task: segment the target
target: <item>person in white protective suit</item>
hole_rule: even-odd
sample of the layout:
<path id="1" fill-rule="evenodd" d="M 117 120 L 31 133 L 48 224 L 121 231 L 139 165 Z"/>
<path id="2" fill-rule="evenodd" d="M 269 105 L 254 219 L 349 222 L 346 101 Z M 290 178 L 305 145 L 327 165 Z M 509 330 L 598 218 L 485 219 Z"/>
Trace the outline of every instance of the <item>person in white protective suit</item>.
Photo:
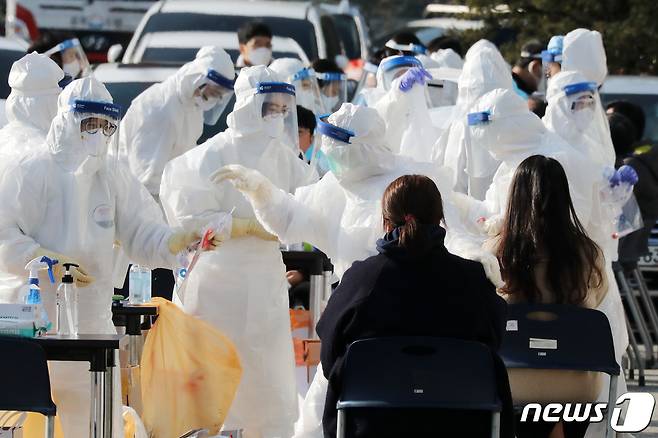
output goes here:
<path id="1" fill-rule="evenodd" d="M 386 124 L 387 141 L 390 149 L 396 154 L 409 157 L 422 162 L 430 162 L 435 154 L 433 149 L 440 132 L 433 124 L 430 116 L 428 94 L 428 84 L 432 77 L 423 66 L 422 62 L 416 57 L 397 55 L 383 59 L 378 70 L 378 87 L 383 93 L 382 97 L 375 103 L 369 106 L 375 108 Z"/>
<path id="2" fill-rule="evenodd" d="M 307 241 L 330 256 L 339 277 L 357 260 L 362 260 L 374 254 L 376 241 L 383 233 L 381 221 L 381 198 L 387 186 L 399 176 L 407 174 L 423 174 L 431 177 L 440 189 L 444 203 L 449 240 L 458 240 L 462 233 L 452 202 L 450 170 L 428 163 L 421 163 L 406 157 L 396 156 L 388 149 L 383 121 L 376 111 L 370 108 L 344 103 L 338 111 L 319 123 L 318 131 L 322 136 L 322 149 L 332 164 L 331 171 L 315 184 L 298 189 L 293 196 L 275 187 L 263 174 L 240 166 L 226 166 L 213 177 L 216 182 L 231 181 L 250 201 L 259 220 L 267 230 L 277 235 L 282 242 Z M 328 383 L 320 369 L 315 376 L 302 407 L 302 415 L 296 426 L 295 438 L 323 437 L 321 422 Z M 495 258 L 489 254 L 482 254 L 492 259 L 496 266 Z M 455 242 L 451 244 L 464 248 Z"/>
<path id="3" fill-rule="evenodd" d="M 609 124 L 598 91 L 598 87 L 596 83 L 590 80 L 580 72 L 564 70 L 551 78 L 548 84 L 546 113 L 543 119 L 544 123 L 548 129 L 562 137 L 566 142 L 579 149 L 590 161 L 600 166 L 610 166 L 614 167 L 616 155 L 610 134 Z"/>
<path id="4" fill-rule="evenodd" d="M 5 164 L 43 146 L 51 122 L 57 112 L 57 99 L 61 91 L 59 83 L 64 77 L 64 73 L 55 62 L 48 57 L 35 52 L 26 55 L 12 64 L 9 74 L 8 83 L 12 90 L 5 103 L 6 114 L 9 123 L 0 130 L 0 157 Z"/>
<path id="5" fill-rule="evenodd" d="M 120 110 L 103 84 L 91 77 L 71 82 L 59 96 L 57 113 L 51 125 L 43 150 L 24 158 L 6 171 L 0 184 L 0 271 L 13 280 L 0 283 L 0 303 L 21 303 L 21 291 L 26 282 L 25 263 L 36 257 L 47 256 L 58 261 L 55 278 L 61 279 L 62 265 L 71 262 L 81 265 L 72 272 L 76 282 L 81 288 L 78 300 L 80 334 L 115 334 L 111 313 L 113 242 L 118 239 L 132 259 L 149 266 L 175 266 L 177 254 L 198 238 L 198 233 L 175 232 L 162 221 L 152 217 L 157 207 L 151 197 L 129 171 L 107 157 L 112 137 L 117 129 Z M 54 362 L 50 364 L 53 393 L 64 434 L 68 437 L 83 437 L 89 434 L 90 382 L 87 365 L 80 362 Z M 40 274 L 42 299 L 51 321 L 55 318 L 55 299 L 57 284 L 51 284 L 46 275 Z M 115 373 L 114 437 L 122 437 L 119 376 Z"/>
<path id="6" fill-rule="evenodd" d="M 235 83 L 236 103 L 233 111 L 228 117 L 228 129 L 167 164 L 162 181 L 161 200 L 169 223 L 191 229 L 207 224 L 223 212 L 229 212 L 234 208 L 232 237 L 217 251 L 205 254 L 199 259 L 193 275 L 188 276 L 183 305 L 185 311 L 208 321 L 228 336 L 237 347 L 243 368 L 243 377 L 225 423 L 225 430 L 245 429 L 246 437 L 290 437 L 297 414 L 294 361 L 288 306 L 288 285 L 277 239 L 265 231 L 255 218 L 253 209 L 244 197 L 228 183 L 217 186 L 211 183 L 210 176 L 225 165 L 237 164 L 263 172 L 278 188 L 288 192 L 317 180 L 310 167 L 294 153 L 290 143 L 296 145 L 298 139 L 295 104 L 295 89 L 291 84 L 283 83 L 275 72 L 263 66 L 243 68 Z"/>
<path id="7" fill-rule="evenodd" d="M 268 67 L 277 73 L 285 82 L 290 83 L 295 86 L 297 104 L 311 111 L 317 116 L 322 115 L 326 113 L 321 97 L 315 72 L 312 68 L 305 66 L 299 59 L 293 58 L 280 58 L 273 61 Z"/>
<path id="8" fill-rule="evenodd" d="M 194 60 L 184 65 L 172 76 L 161 83 L 152 85 L 134 100 L 123 119 L 120 135 L 120 158 L 126 160 L 131 170 L 157 200 L 162 173 L 167 162 L 193 148 L 203 131 L 204 124 L 214 125 L 232 98 L 235 73 L 233 64 L 229 55 L 222 48 L 207 46 L 199 50 Z"/>
<path id="9" fill-rule="evenodd" d="M 470 141 L 468 127 L 466 123 L 466 116 L 474 102 L 486 93 L 494 89 L 513 89 L 511 69 L 495 46 L 487 40 L 479 40 L 467 52 L 461 75 L 458 82 L 458 95 L 456 105 L 452 113 L 453 120 L 448 131 L 439 138 L 437 148 L 439 157 L 443 157 L 443 164 L 453 170 L 454 184 L 455 191 L 467 194 L 477 199 L 483 199 L 497 166 L 491 156 L 484 151 L 473 148 Z"/>
<path id="10" fill-rule="evenodd" d="M 572 31 L 565 35 L 563 41 L 561 71 L 577 71 L 581 73 L 590 81 L 595 82 L 598 86 L 602 85 L 608 73 L 606 54 L 601 34 L 597 31 L 579 28 Z"/>
<path id="11" fill-rule="evenodd" d="M 458 64 L 448 57 L 438 57 L 422 55 L 417 55 L 417 57 L 422 63 L 424 68 L 430 71 L 433 78 L 427 82 L 428 89 L 429 105 L 431 109 L 442 107 L 453 107 L 456 103 L 458 93 L 457 80 L 451 81 L 436 76 L 434 71 L 442 68 L 447 69 L 451 69 L 456 72 L 462 68 L 461 66 L 457 67 L 451 67 Z M 433 55 L 438 54 L 436 51 Z"/>
<path id="12" fill-rule="evenodd" d="M 471 139 L 473 145 L 489 151 L 500 164 L 496 172 L 491 186 L 487 191 L 485 200 L 480 202 L 464 197 L 455 197 L 462 212 L 462 218 L 467 226 L 479 222 L 487 236 L 483 236 L 482 240 L 498 234 L 507 203 L 509 187 L 517 166 L 522 161 L 532 155 L 543 155 L 557 160 L 563 167 L 568 178 L 570 191 L 577 217 L 585 227 L 588 234 L 602 249 L 606 258 L 606 277 L 614 279 L 607 248 L 613 240 L 610 235 L 602 236 L 599 230 L 603 228 L 598 191 L 602 177 L 602 168 L 588 161 L 587 157 L 554 133 L 547 130 L 539 118 L 529 111 L 523 99 L 510 90 L 495 90 L 481 97 L 467 116 Z M 618 362 L 628 343 L 623 309 L 616 283 L 610 280 L 608 292 L 598 309 L 605 313 L 611 325 Z M 620 388 L 625 388 L 625 384 L 620 381 Z"/>

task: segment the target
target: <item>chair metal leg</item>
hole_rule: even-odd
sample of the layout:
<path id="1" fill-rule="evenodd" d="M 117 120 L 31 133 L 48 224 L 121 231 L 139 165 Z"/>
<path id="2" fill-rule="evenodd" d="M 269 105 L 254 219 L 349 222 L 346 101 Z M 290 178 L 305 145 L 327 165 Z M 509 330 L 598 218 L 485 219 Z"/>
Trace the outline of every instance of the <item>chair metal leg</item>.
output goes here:
<path id="1" fill-rule="evenodd" d="M 55 416 L 47 416 L 46 418 L 45 437 L 48 438 L 54 438 L 55 436 Z"/>
<path id="2" fill-rule="evenodd" d="M 494 412 L 492 416 L 491 437 L 494 438 L 500 438 L 500 412 Z"/>
<path id="3" fill-rule="evenodd" d="M 340 408 L 337 412 L 337 438 L 346 438 L 345 410 Z"/>
<path id="4" fill-rule="evenodd" d="M 638 286 L 638 290 L 647 314 L 654 336 L 654 341 L 658 343 L 658 315 L 652 301 L 644 278 L 639 269 L 636 267 L 631 274 Z"/>
<path id="5" fill-rule="evenodd" d="M 324 293 L 324 277 L 320 275 L 310 275 L 310 284 L 309 309 L 311 318 L 308 335 L 310 339 L 317 339 L 319 338 L 316 332 L 315 328 L 321 316 L 321 306 Z"/>
<path id="6" fill-rule="evenodd" d="M 616 432 L 612 428 L 611 423 L 611 419 L 615 401 L 616 401 L 618 376 L 610 376 L 610 380 L 608 400 L 608 407 L 605 420 L 606 422 L 606 433 L 605 438 L 611 438 L 616 437 Z"/>
<path id="7" fill-rule="evenodd" d="M 627 280 L 622 270 L 616 270 L 615 274 L 622 297 L 625 297 L 633 320 L 637 326 L 640 336 L 645 347 L 645 353 L 648 363 L 653 363 L 653 355 L 652 342 L 646 326 L 639 306 L 632 290 L 628 284 Z"/>
<path id="8" fill-rule="evenodd" d="M 634 358 L 634 365 L 638 371 L 638 382 L 639 386 L 645 386 L 645 370 L 644 363 L 641 357 L 636 339 L 627 316 L 625 317 L 629 340 L 629 348 L 632 350 Z"/>

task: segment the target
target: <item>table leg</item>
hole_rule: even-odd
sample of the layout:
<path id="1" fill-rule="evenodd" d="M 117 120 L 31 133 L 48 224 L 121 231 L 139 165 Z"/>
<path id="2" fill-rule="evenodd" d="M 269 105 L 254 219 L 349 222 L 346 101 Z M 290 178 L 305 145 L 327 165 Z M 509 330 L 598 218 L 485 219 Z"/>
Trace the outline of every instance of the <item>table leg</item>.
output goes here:
<path id="1" fill-rule="evenodd" d="M 102 438 L 104 426 L 103 414 L 104 394 L 103 394 L 105 383 L 105 372 L 97 371 L 91 371 L 91 393 L 90 416 L 90 432 L 89 434 L 90 438 Z"/>
<path id="2" fill-rule="evenodd" d="M 105 375 L 104 407 L 104 438 L 112 438 L 113 434 L 113 405 L 114 381 L 113 383 L 114 366 L 108 366 Z M 114 352 L 110 352 L 109 354 L 114 354 Z"/>

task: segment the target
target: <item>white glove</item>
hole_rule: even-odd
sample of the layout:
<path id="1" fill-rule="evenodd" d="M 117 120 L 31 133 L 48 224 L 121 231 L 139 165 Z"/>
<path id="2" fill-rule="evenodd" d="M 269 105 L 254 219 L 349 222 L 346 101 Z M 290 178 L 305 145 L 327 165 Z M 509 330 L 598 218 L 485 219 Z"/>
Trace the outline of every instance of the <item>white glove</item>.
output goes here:
<path id="1" fill-rule="evenodd" d="M 235 188 L 248 198 L 255 208 L 266 205 L 271 198 L 274 187 L 269 179 L 256 170 L 250 169 L 240 165 L 227 165 L 212 174 L 210 178 L 213 183 L 218 184 L 225 181 L 229 181 Z"/>
<path id="2" fill-rule="evenodd" d="M 498 260 L 495 255 L 485 250 L 472 250 L 461 256 L 472 261 L 480 262 L 484 268 L 485 274 L 489 280 L 497 289 L 503 287 L 505 283 L 503 282 L 500 270 L 500 266 Z"/>

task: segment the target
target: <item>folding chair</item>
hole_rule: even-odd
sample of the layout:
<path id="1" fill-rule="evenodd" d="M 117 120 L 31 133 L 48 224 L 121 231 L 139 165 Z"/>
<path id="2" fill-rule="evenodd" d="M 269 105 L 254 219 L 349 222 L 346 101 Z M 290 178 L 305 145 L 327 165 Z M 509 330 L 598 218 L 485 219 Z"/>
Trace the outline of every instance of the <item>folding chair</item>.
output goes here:
<path id="1" fill-rule="evenodd" d="M 51 390 L 47 362 L 45 353 L 39 345 L 28 339 L 9 337 L 2 336 L 0 340 L 0 350 L 3 358 L 0 362 L 0 376 L 2 376 L 0 396 L 0 410 L 31 412 L 39 413 L 47 417 L 45 434 L 47 438 L 54 438 L 54 423 L 56 412 L 56 407 L 51 397 Z"/>
<path id="2" fill-rule="evenodd" d="M 483 411 L 492 413 L 491 428 L 491 437 L 499 437 L 501 403 L 498 397 L 493 356 L 489 348 L 478 342 L 444 338 L 422 337 L 392 337 L 359 340 L 349 346 L 344 360 L 342 374 L 342 389 L 337 406 L 338 414 L 337 438 L 347 437 L 347 416 L 349 410 L 365 408 L 396 410 L 430 409 L 440 411 Z"/>
<path id="3" fill-rule="evenodd" d="M 542 369 L 601 372 L 610 375 L 610 384 L 608 396 L 608 406 L 613 406 L 616 399 L 618 377 L 620 373 L 620 368 L 615 359 L 615 355 L 612 334 L 607 317 L 600 311 L 567 305 L 543 305 L 517 304 L 508 306 L 507 319 L 507 329 L 499 353 L 507 368 Z M 606 416 L 607 427 L 606 438 L 612 437 L 614 433 L 610 425 L 610 417 L 612 409 L 608 408 Z"/>

